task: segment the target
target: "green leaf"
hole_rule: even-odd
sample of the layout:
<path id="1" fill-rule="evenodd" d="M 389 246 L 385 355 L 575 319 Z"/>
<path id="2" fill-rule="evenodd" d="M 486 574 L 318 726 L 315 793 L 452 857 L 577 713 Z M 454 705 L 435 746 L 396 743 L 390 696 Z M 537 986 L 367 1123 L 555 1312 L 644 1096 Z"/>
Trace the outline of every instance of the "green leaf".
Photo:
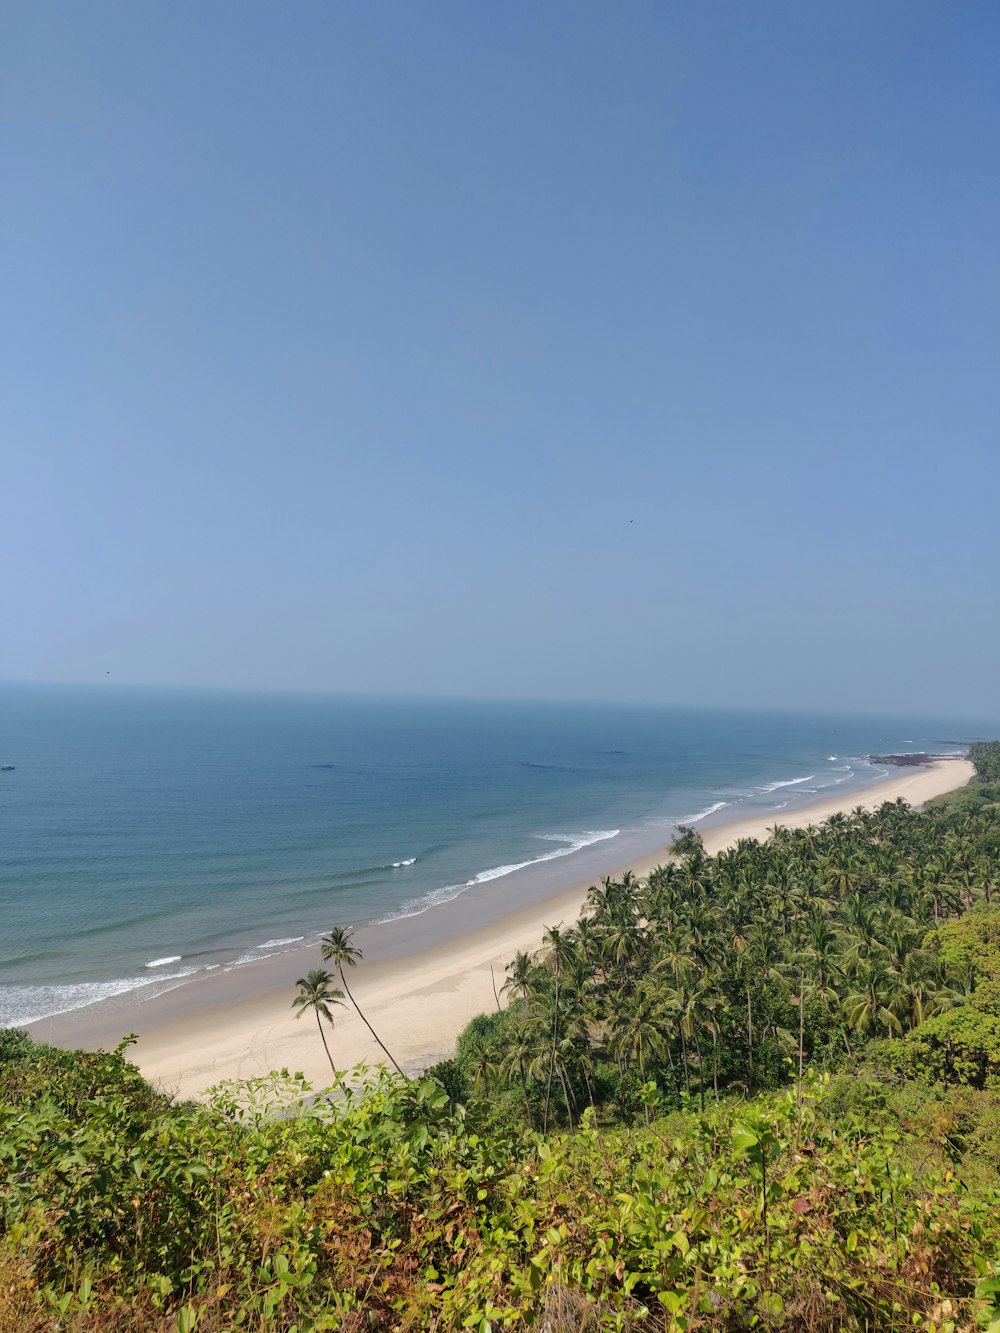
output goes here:
<path id="1" fill-rule="evenodd" d="M 744 1126 L 737 1125 L 733 1131 L 734 1148 L 737 1153 L 741 1153 L 758 1145 L 760 1141 L 758 1135 L 751 1130 Z"/>

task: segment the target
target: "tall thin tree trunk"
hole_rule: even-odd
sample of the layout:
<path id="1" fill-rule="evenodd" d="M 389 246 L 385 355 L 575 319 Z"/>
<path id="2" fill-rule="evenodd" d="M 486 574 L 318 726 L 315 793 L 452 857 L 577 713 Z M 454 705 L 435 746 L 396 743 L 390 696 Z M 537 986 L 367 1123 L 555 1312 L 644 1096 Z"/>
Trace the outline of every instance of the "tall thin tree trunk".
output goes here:
<path id="1" fill-rule="evenodd" d="M 762 1217 L 765 1236 L 765 1271 L 769 1283 L 770 1279 L 770 1247 L 767 1192 L 767 1150 L 762 1143 L 761 1148 L 762 1190 Z"/>
<path id="2" fill-rule="evenodd" d="M 581 1061 L 581 1066 L 585 1082 L 590 1106 L 596 1116 L 596 1107 L 591 1083 L 585 1061 Z"/>
<path id="3" fill-rule="evenodd" d="M 559 997 L 559 964 L 557 956 L 556 962 L 552 1041 L 547 1079 L 545 1105 L 543 1116 L 543 1133 L 547 1133 L 548 1123 L 548 1117 L 551 1100 L 551 1092 L 558 1035 Z"/>
<path id="4" fill-rule="evenodd" d="M 565 1075 L 570 1098 L 574 1113 L 579 1120 L 580 1114 L 580 1101 L 572 1078 L 570 1074 L 569 1068 L 565 1061 L 560 1061 Z"/>
<path id="5" fill-rule="evenodd" d="M 570 1094 L 562 1062 L 558 1060 L 556 1068 L 562 1088 L 566 1107 L 570 1131 L 572 1133 L 574 1129 L 574 1120 L 571 1105 Z"/>
<path id="6" fill-rule="evenodd" d="M 343 967 L 339 966 L 340 979 L 345 991 L 353 1006 L 376 1042 L 386 1055 L 401 1077 L 408 1078 L 405 1074 L 379 1037 L 354 998 L 345 977 Z"/>
<path id="7" fill-rule="evenodd" d="M 316 1019 L 321 1039 L 332 1071 L 335 1076 L 337 1072 L 329 1048 L 322 1025 L 319 1012 L 315 1010 Z"/>
<path id="8" fill-rule="evenodd" d="M 697 1052 L 699 1072 L 699 1089 L 700 1109 L 703 1114 L 705 1107 L 705 1083 L 703 1059 L 697 1027 L 696 1025 L 693 1033 Z"/>
<path id="9" fill-rule="evenodd" d="M 719 1101 L 718 1055 L 718 1032 L 714 1023 L 712 1027 L 713 1057 L 713 1085 L 715 1103 L 718 1107 Z"/>
<path id="10" fill-rule="evenodd" d="M 747 1009 L 747 1035 L 749 1070 L 749 1090 L 752 1094 L 754 1082 L 753 1039 L 753 1032 L 751 998 L 749 982 L 746 987 Z"/>
<path id="11" fill-rule="evenodd" d="M 519 1054 L 518 1059 L 523 1096 L 528 1124 L 533 1130 L 534 1126 L 533 1117 L 528 1094 L 528 1089 L 527 1076 L 523 1057 Z"/>

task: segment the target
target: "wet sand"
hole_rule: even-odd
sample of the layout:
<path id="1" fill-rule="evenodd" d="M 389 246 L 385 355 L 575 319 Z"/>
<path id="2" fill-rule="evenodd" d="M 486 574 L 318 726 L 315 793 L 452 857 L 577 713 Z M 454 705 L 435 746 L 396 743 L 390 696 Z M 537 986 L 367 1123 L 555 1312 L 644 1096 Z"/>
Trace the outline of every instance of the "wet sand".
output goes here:
<path id="1" fill-rule="evenodd" d="M 666 846 L 622 864 L 600 864 L 600 845 L 566 865 L 552 862 L 545 878 L 526 876 L 509 886 L 504 896 L 469 893 L 417 916 L 358 929 L 354 940 L 365 951 L 365 960 L 347 976 L 353 992 L 388 1048 L 409 1072 L 451 1055 L 457 1035 L 473 1016 L 497 1006 L 493 986 L 502 987 L 505 967 L 519 949 L 538 949 L 545 926 L 575 923 L 589 886 L 605 875 L 617 876 L 629 867 L 641 878 L 667 858 Z M 69 1047 L 112 1047 L 126 1032 L 140 1034 L 131 1054 L 147 1077 L 176 1096 L 197 1096 L 219 1080 L 250 1077 L 283 1067 L 303 1071 L 316 1086 L 326 1086 L 331 1076 L 312 1015 L 297 1020 L 291 1008 L 297 978 L 322 964 L 317 946 L 206 974 L 155 996 L 134 991 L 107 1003 L 30 1024 L 31 1035 Z M 975 771 L 965 759 L 950 757 L 919 768 L 905 768 L 866 789 L 828 797 L 794 811 L 771 813 L 703 829 L 706 848 L 712 854 L 746 837 L 764 838 L 775 823 L 794 828 L 817 823 L 835 813 L 902 798 L 914 806 L 967 783 Z M 340 1069 L 385 1058 L 351 1009 L 335 1009 L 335 1030 L 327 1036 Z"/>

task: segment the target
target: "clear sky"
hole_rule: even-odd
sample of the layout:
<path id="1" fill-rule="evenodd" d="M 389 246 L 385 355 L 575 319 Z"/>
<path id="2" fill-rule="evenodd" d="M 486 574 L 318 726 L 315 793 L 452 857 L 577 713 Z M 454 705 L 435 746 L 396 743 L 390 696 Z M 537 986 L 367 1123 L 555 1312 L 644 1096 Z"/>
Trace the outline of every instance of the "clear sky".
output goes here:
<path id="1" fill-rule="evenodd" d="M 1000 677 L 1000 77 L 1000 6 L 993 0 L 592 3 L 449 3 L 5 1 L 0 7 L 0 278 L 4 316 L 0 352 L 0 678 L 837 707 L 995 715 Z"/>

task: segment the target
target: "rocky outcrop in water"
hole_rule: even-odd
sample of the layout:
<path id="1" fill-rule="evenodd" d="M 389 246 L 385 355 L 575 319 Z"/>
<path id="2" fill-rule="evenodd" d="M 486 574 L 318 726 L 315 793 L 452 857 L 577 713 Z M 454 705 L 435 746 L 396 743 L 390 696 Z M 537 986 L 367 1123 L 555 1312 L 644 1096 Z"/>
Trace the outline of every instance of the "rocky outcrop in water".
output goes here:
<path id="1" fill-rule="evenodd" d="M 924 766 L 937 761 L 948 759 L 956 759 L 962 757 L 954 754 L 939 754 L 923 752 L 908 752 L 896 754 L 872 754 L 865 756 L 868 761 L 875 764 L 883 764 L 901 767 L 913 767 Z"/>

